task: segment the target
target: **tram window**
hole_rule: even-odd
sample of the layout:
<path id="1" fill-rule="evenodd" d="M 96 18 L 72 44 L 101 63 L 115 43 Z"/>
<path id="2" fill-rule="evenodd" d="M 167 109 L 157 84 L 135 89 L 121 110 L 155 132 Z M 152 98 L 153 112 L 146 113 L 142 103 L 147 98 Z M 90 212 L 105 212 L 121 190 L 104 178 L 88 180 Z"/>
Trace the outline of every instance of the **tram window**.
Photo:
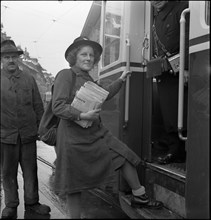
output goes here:
<path id="1" fill-rule="evenodd" d="M 104 39 L 104 55 L 103 66 L 106 66 L 118 60 L 120 51 L 120 38 L 121 30 L 122 10 L 122 2 L 120 1 L 107 1 L 106 3 L 105 22 L 105 29 L 104 34 L 105 32 Z"/>
<path id="2" fill-rule="evenodd" d="M 208 26 L 210 25 L 210 1 L 206 1 L 205 4 L 205 21 Z"/>
<path id="3" fill-rule="evenodd" d="M 118 60 L 119 56 L 119 50 L 120 46 L 119 46 L 120 44 L 119 39 L 116 39 L 112 37 L 105 36 L 105 45 L 106 45 L 105 49 L 104 62 L 104 66 L 105 66 L 117 60 Z"/>

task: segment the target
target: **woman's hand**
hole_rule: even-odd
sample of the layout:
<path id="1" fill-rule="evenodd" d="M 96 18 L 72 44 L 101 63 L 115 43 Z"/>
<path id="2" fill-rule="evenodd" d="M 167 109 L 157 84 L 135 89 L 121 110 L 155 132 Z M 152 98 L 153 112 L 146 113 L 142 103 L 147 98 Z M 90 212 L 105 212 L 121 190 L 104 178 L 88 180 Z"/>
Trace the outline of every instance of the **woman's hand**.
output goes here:
<path id="1" fill-rule="evenodd" d="M 101 109 L 95 109 L 90 111 L 89 111 L 85 113 L 81 113 L 80 115 L 80 119 L 83 120 L 89 120 L 94 121 L 99 119 Z"/>
<path id="2" fill-rule="evenodd" d="M 125 69 L 120 77 L 121 80 L 124 81 L 126 80 L 127 76 L 129 76 L 131 73 L 131 71 L 126 70 Z"/>

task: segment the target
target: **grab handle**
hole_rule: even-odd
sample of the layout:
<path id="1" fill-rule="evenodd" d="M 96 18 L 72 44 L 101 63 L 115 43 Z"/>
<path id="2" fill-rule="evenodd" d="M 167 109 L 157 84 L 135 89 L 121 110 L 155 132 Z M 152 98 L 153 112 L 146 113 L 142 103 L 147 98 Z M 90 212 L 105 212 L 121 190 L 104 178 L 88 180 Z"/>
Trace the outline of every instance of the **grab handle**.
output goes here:
<path id="1" fill-rule="evenodd" d="M 126 80 L 125 97 L 125 108 L 124 123 L 123 128 L 126 128 L 128 124 L 129 116 L 129 99 L 130 83 L 130 75 L 128 75 Z M 129 71 L 130 71 L 130 41 L 128 37 L 126 40 L 126 70 Z"/>
<path id="2" fill-rule="evenodd" d="M 180 56 L 179 75 L 179 81 L 178 100 L 178 134 L 180 139 L 184 141 L 188 140 L 187 139 L 187 137 L 184 137 L 182 133 L 183 125 L 183 115 L 184 107 L 183 109 L 184 95 L 184 74 L 185 48 L 185 21 L 186 23 L 185 17 L 186 13 L 189 13 L 191 9 L 187 8 L 181 13 L 180 22 Z"/>

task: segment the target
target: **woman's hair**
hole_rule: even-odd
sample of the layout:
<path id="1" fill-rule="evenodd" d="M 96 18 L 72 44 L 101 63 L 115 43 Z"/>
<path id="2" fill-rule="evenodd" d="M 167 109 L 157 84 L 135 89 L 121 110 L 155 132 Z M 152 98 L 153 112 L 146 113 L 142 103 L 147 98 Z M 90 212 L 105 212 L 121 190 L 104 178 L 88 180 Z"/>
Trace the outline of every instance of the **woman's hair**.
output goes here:
<path id="1" fill-rule="evenodd" d="M 76 57 L 79 50 L 85 46 L 88 46 L 84 44 L 85 45 L 81 45 L 73 49 L 68 53 L 67 60 L 69 62 L 69 66 L 71 67 L 75 65 L 76 61 Z M 101 54 L 93 47 L 92 46 L 94 53 L 94 64 L 97 64 L 99 62 Z"/>

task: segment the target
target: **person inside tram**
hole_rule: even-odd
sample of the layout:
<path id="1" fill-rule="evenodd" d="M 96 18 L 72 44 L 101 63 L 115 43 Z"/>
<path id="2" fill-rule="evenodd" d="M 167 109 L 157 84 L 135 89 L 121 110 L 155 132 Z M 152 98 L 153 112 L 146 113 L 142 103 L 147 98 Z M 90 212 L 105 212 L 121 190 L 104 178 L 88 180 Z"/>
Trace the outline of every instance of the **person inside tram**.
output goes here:
<path id="1" fill-rule="evenodd" d="M 54 91 L 52 99 L 52 112 L 61 119 L 57 131 L 57 137 L 56 148 L 57 158 L 54 183 L 56 191 L 59 195 L 66 195 L 69 213 L 72 218 L 80 218 L 81 212 L 81 191 L 95 188 L 110 182 L 115 171 L 120 170 L 126 180 L 129 184 L 132 190 L 132 194 L 131 205 L 134 206 L 150 208 L 162 208 L 162 202 L 150 199 L 145 190 L 144 186 L 140 184 L 136 168 L 140 162 L 140 158 L 126 145 L 121 141 L 112 135 L 110 131 L 103 125 L 100 116 L 101 109 L 96 109 L 85 112 L 81 112 L 71 105 L 71 97 L 75 96 L 76 91 L 88 81 L 94 82 L 89 73 L 99 61 L 103 49 L 99 43 L 90 40 L 86 37 L 80 36 L 68 47 L 65 53 L 65 58 L 69 64 L 70 69 L 64 69 L 59 72 L 54 83 Z M 108 86 L 103 88 L 109 92 L 107 100 L 112 98 L 120 89 L 125 81 L 127 76 L 131 72 L 124 71 L 118 79 Z M 77 122 L 83 120 L 92 121 L 92 125 L 86 128 L 81 127 Z M 71 84 L 69 74 L 75 74 L 76 78 L 73 88 L 70 88 Z M 71 90 L 73 94 L 69 95 Z"/>
<path id="2" fill-rule="evenodd" d="M 161 71 L 160 76 L 159 74 L 155 76 L 157 84 L 159 100 L 164 127 L 165 133 L 154 145 L 155 148 L 167 150 L 165 155 L 157 157 L 157 162 L 160 164 L 167 164 L 177 162 L 185 162 L 186 156 L 185 146 L 185 142 L 179 139 L 177 128 L 178 104 L 178 90 L 179 72 L 173 72 L 168 63 Z M 154 18 L 152 31 L 153 39 L 153 54 L 154 58 L 158 57 L 171 56 L 179 53 L 180 39 L 180 15 L 184 9 L 188 8 L 188 1 L 150 1 L 154 9 Z M 188 89 L 187 85 L 188 79 L 188 53 L 189 21 L 189 16 L 186 16 L 186 37 L 185 41 L 186 46 L 185 51 L 185 63 L 184 80 L 185 84 L 184 91 L 184 124 L 183 135 L 187 135 L 187 95 Z"/>
<path id="3" fill-rule="evenodd" d="M 44 110 L 42 100 L 34 77 L 20 69 L 19 65 L 21 61 L 19 57 L 23 54 L 23 50 L 18 50 L 13 40 L 5 40 L 1 42 L 1 143 L 0 147 L 1 171 L 3 182 L 3 187 L 5 199 L 5 207 L 2 212 L 1 219 L 12 219 L 17 218 L 17 208 L 19 204 L 18 189 L 18 182 L 17 177 L 19 163 L 23 173 L 24 191 L 24 207 L 26 211 L 31 211 L 43 215 L 48 215 L 51 210 L 49 206 L 39 203 L 38 181 L 37 170 L 37 148 L 36 141 L 38 137 L 38 127 Z"/>

